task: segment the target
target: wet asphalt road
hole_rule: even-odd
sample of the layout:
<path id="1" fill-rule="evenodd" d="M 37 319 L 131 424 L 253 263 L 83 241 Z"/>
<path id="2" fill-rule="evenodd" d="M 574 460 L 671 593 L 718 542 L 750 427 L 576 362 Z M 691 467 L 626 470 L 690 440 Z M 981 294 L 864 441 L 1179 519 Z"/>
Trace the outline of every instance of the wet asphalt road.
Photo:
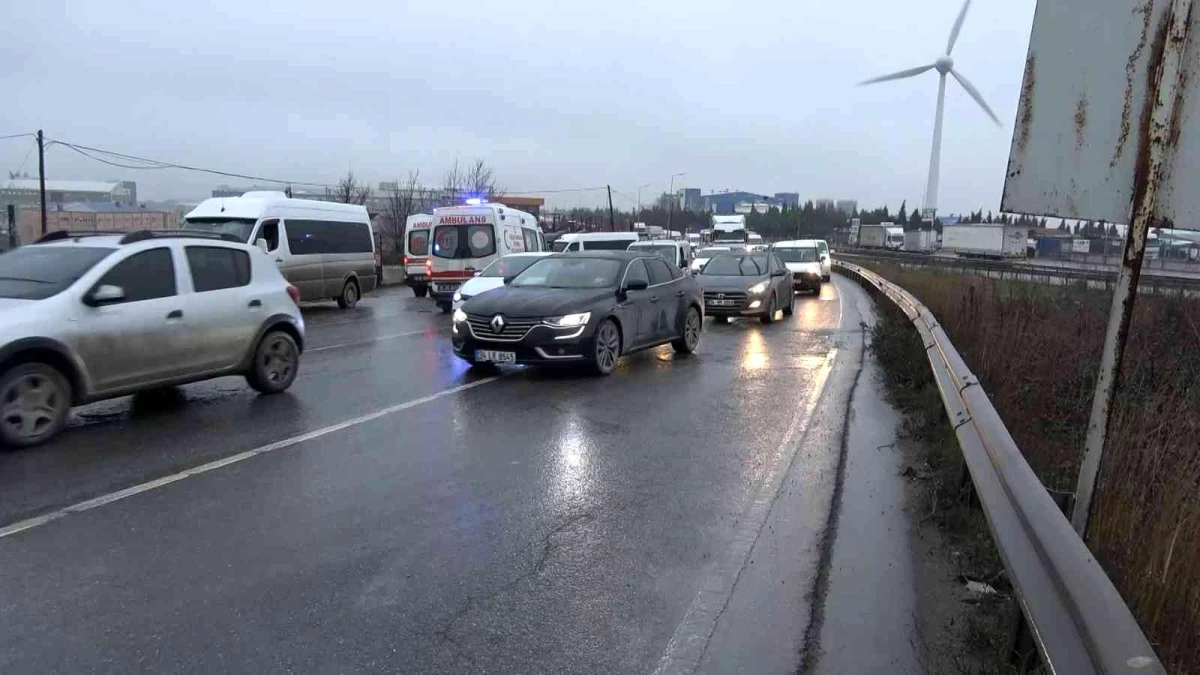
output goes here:
<path id="1" fill-rule="evenodd" d="M 848 403 L 862 364 L 861 320 L 871 307 L 861 289 L 837 276 L 818 297 L 797 296 L 796 315 L 775 325 L 707 323 L 698 354 L 677 358 L 668 347 L 625 359 L 611 378 L 513 368 L 494 378 L 474 375 L 450 353 L 448 319 L 402 287 L 385 289 L 348 313 L 322 304 L 306 308 L 308 340 L 300 378 L 286 395 L 258 398 L 240 379 L 230 378 L 76 409 L 69 430 L 46 447 L 0 454 L 0 527 L 52 515 L 0 540 L 0 672 L 98 671 L 501 672 L 794 672 L 813 616 L 821 614 L 818 572 L 828 561 L 828 528 Z M 113 493 L 170 476 L 133 495 Z"/>

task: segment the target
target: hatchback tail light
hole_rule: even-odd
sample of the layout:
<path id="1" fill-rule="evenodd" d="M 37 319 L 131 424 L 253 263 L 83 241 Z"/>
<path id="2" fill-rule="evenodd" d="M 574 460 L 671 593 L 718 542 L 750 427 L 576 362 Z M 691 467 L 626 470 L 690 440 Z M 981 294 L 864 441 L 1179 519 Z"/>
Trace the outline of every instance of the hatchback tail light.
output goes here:
<path id="1" fill-rule="evenodd" d="M 402 262 L 403 266 L 408 264 L 408 257 L 409 256 L 406 255 L 402 256 Z"/>
<path id="2" fill-rule="evenodd" d="M 300 302 L 300 292 L 298 288 L 294 285 L 288 284 L 286 288 L 288 294 L 291 298 L 298 306 Z"/>
<path id="3" fill-rule="evenodd" d="M 429 258 L 425 261 L 425 265 L 427 274 L 432 274 L 432 262 Z"/>

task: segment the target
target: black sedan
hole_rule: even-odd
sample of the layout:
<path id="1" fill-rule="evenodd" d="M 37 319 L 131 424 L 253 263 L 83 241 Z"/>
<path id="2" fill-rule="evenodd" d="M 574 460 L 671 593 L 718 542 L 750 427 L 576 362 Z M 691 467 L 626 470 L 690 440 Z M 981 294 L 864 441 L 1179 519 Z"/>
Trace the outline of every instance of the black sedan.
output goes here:
<path id="1" fill-rule="evenodd" d="M 452 341 L 455 354 L 475 366 L 518 363 L 543 365 L 586 364 L 599 374 L 609 375 L 622 355 L 668 343 L 680 354 L 695 351 L 702 331 L 703 299 L 696 281 L 655 254 L 620 251 L 591 251 L 553 255 L 535 262 L 503 286 L 469 299 L 453 316 Z"/>
<path id="2" fill-rule="evenodd" d="M 707 263 L 696 278 L 703 289 L 706 314 L 716 317 L 717 322 L 727 322 L 731 316 L 759 316 L 763 323 L 774 322 L 776 310 L 782 309 L 784 315 L 791 316 L 794 307 L 793 274 L 775 253 L 765 252 L 734 252 L 719 254 Z"/>

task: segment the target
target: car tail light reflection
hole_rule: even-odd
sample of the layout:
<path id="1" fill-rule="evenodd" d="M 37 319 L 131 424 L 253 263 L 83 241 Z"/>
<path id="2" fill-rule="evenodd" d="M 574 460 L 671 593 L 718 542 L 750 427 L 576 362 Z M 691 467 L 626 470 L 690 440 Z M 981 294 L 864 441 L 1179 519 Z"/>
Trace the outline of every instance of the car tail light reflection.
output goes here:
<path id="1" fill-rule="evenodd" d="M 409 256 L 406 255 L 402 256 L 402 262 L 403 266 L 408 264 L 408 257 Z"/>
<path id="2" fill-rule="evenodd" d="M 298 306 L 300 302 L 300 292 L 298 288 L 294 285 L 288 284 L 286 289 L 288 294 L 291 298 Z"/>

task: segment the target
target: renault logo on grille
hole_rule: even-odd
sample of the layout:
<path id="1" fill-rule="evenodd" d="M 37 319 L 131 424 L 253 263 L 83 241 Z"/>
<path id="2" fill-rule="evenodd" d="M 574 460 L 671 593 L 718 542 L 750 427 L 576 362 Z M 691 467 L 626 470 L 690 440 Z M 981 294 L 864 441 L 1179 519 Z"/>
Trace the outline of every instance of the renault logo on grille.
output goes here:
<path id="1" fill-rule="evenodd" d="M 505 326 L 505 321 L 502 315 L 497 314 L 490 320 L 490 325 L 494 333 L 501 334 Z"/>

